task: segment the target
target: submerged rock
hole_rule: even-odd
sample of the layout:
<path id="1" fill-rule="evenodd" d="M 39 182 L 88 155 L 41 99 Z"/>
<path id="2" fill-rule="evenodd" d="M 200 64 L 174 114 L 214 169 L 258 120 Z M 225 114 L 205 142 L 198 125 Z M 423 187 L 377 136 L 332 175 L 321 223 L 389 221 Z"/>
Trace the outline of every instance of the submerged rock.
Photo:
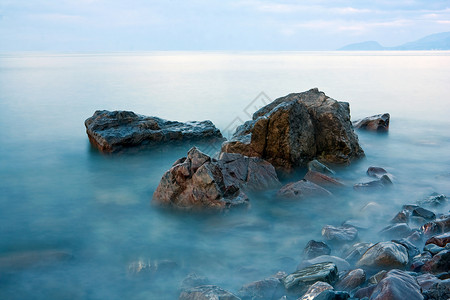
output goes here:
<path id="1" fill-rule="evenodd" d="M 380 242 L 369 248 L 363 255 L 360 259 L 357 264 L 359 266 L 365 266 L 370 268 L 379 269 L 387 269 L 400 268 L 406 266 L 408 262 L 408 254 L 407 249 L 403 246 L 399 244 L 392 242 Z"/>
<path id="2" fill-rule="evenodd" d="M 415 278 L 409 275 L 405 272 L 400 270 L 390 270 L 385 276 L 377 285 L 371 294 L 370 299 L 377 300 L 402 300 L 406 299 L 411 300 L 422 300 L 423 298 L 420 287 L 417 282 Z"/>
<path id="3" fill-rule="evenodd" d="M 364 183 L 359 183 L 354 185 L 354 189 L 363 191 L 367 190 L 371 190 L 382 189 L 388 187 L 392 185 L 392 181 L 388 175 L 384 175 L 378 180 L 376 180 Z"/>
<path id="4" fill-rule="evenodd" d="M 185 141 L 224 140 L 220 132 L 211 121 L 195 121 L 183 123 L 174 121 L 170 121 L 155 117 L 149 117 L 137 114 L 130 111 L 111 111 L 104 110 L 98 111 L 85 121 L 86 130 L 91 144 L 103 152 L 115 152 L 126 148 L 150 146 L 170 142 L 179 141 Z"/>
<path id="5" fill-rule="evenodd" d="M 308 286 L 318 281 L 322 281 L 330 284 L 334 284 L 338 279 L 339 277 L 336 265 L 330 262 L 326 262 L 313 265 L 300 270 L 295 271 L 294 273 L 290 274 L 283 279 L 283 284 L 287 290 L 300 292 L 306 290 L 307 286 Z"/>
<path id="6" fill-rule="evenodd" d="M 326 290 L 333 290 L 333 286 L 325 282 L 319 281 L 317 281 L 317 282 L 310 286 L 307 291 L 299 300 L 311 300 L 316 299 L 317 296 L 321 293 Z"/>
<path id="7" fill-rule="evenodd" d="M 367 117 L 360 120 L 357 120 L 353 122 L 353 126 L 357 129 L 363 129 L 371 131 L 386 132 L 390 129 L 389 128 L 390 117 L 389 113 L 383 113 L 385 114 L 372 115 L 374 116 Z"/>
<path id="8" fill-rule="evenodd" d="M 324 187 L 334 188 L 338 187 L 342 187 L 343 185 L 342 183 L 333 178 L 323 174 L 316 171 L 308 171 L 304 178 L 305 179 L 318 185 Z"/>
<path id="9" fill-rule="evenodd" d="M 416 279 L 423 292 L 427 292 L 434 284 L 439 282 L 442 280 L 440 280 L 436 277 L 433 275 L 428 273 L 424 273 L 416 277 Z"/>
<path id="10" fill-rule="evenodd" d="M 243 190 L 245 189 L 252 190 L 275 188 L 280 185 L 274 168 L 267 162 L 258 158 L 251 158 L 236 154 L 231 154 L 223 153 L 217 161 L 213 161 L 209 156 L 199 151 L 195 146 L 189 150 L 187 158 L 179 159 L 171 169 L 164 174 L 156 190 L 153 195 L 153 203 L 161 205 L 185 209 L 200 208 L 211 208 L 220 210 L 225 208 L 248 205 L 249 200 Z"/>
<path id="11" fill-rule="evenodd" d="M 432 194 L 424 199 L 417 201 L 419 205 L 425 205 L 429 206 L 434 207 L 442 205 L 448 201 L 446 196 L 444 194 L 432 193 Z"/>
<path id="12" fill-rule="evenodd" d="M 319 160 L 313 160 L 309 162 L 308 162 L 307 166 L 309 171 L 314 171 L 319 172 L 324 174 L 333 175 L 335 174 L 335 170 L 334 172 L 332 169 L 318 161 Z"/>
<path id="13" fill-rule="evenodd" d="M 225 142 L 222 146 L 222 152 L 239 153 L 249 156 L 260 157 L 267 160 L 281 170 L 290 171 L 296 167 L 303 167 L 310 161 L 316 158 L 326 162 L 342 164 L 347 164 L 352 160 L 364 156 L 364 152 L 358 142 L 358 138 L 353 129 L 350 119 L 349 103 L 339 102 L 327 96 L 316 88 L 302 93 L 291 94 L 277 99 L 259 110 L 253 115 L 253 120 L 248 121 L 237 129 L 230 141 Z"/>
<path id="14" fill-rule="evenodd" d="M 391 239 L 398 239 L 408 237 L 412 232 L 411 228 L 405 223 L 398 223 L 387 226 L 380 231 L 381 235 Z"/>
<path id="15" fill-rule="evenodd" d="M 292 183 L 287 184 L 278 191 L 277 196 L 281 198 L 294 199 L 302 199 L 310 197 L 331 196 L 332 194 L 327 190 L 307 180 L 304 179 L 299 181 Z"/>
<path id="16" fill-rule="evenodd" d="M 304 250 L 304 257 L 306 260 L 314 258 L 323 255 L 328 255 L 332 252 L 329 246 L 323 242 L 313 241 L 315 240 L 310 240 L 307 244 Z"/>
<path id="17" fill-rule="evenodd" d="M 379 178 L 386 174 L 390 174 L 383 168 L 379 167 L 374 167 L 372 166 L 368 168 L 367 172 L 366 172 L 368 176 Z"/>
<path id="18" fill-rule="evenodd" d="M 217 286 L 213 285 L 204 285 L 182 291 L 179 297 L 179 300 L 213 300 L 211 299 L 218 300 L 240 300 L 240 298 L 233 294 Z"/>
<path id="19" fill-rule="evenodd" d="M 368 281 L 369 284 L 373 284 L 375 285 L 377 284 L 386 276 L 387 272 L 386 270 L 382 270 L 380 271 L 369 278 Z"/>
<path id="20" fill-rule="evenodd" d="M 238 293 L 239 297 L 243 300 L 259 300 L 257 299 L 266 300 L 276 300 L 283 296 L 285 290 L 283 285 L 278 278 L 271 277 L 266 279 L 253 282 L 245 285 L 240 289 Z"/>

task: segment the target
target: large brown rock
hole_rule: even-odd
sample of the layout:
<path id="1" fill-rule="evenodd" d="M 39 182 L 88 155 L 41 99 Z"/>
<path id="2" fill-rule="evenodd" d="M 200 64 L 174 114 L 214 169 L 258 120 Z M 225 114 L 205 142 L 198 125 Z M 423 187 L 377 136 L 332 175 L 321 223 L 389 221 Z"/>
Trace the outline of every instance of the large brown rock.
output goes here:
<path id="1" fill-rule="evenodd" d="M 383 113 L 385 114 L 380 114 L 364 118 L 353 122 L 353 126 L 357 129 L 362 129 L 370 131 L 387 132 L 389 129 L 390 116 L 389 113 Z"/>
<path id="2" fill-rule="evenodd" d="M 339 102 L 327 96 L 316 88 L 305 92 L 291 94 L 277 99 L 254 113 L 253 119 L 238 127 L 231 140 L 226 142 L 222 146 L 222 152 L 239 153 L 249 156 L 260 157 L 267 160 L 279 169 L 289 171 L 298 166 L 306 166 L 308 162 L 316 158 L 326 162 L 338 164 L 348 164 L 351 160 L 364 156 L 364 152 L 360 146 L 352 125 L 350 118 L 349 104 L 345 102 Z"/>
<path id="3" fill-rule="evenodd" d="M 98 111 L 85 121 L 86 130 L 91 144 L 103 152 L 115 152 L 134 147 L 145 147 L 162 144 L 169 142 L 201 141 L 224 140 L 220 132 L 211 121 L 194 121 L 183 123 L 174 121 L 170 121 L 155 117 L 151 117 L 140 115 L 130 111 L 111 111 L 104 110 Z"/>
<path id="4" fill-rule="evenodd" d="M 370 299 L 375 300 L 402 300 L 406 299 L 411 300 L 419 300 L 424 299 L 421 293 L 421 289 L 415 278 L 403 271 L 399 270 L 390 270 L 386 275 L 377 285 L 371 294 Z"/>
<path id="5" fill-rule="evenodd" d="M 222 153 L 218 160 L 214 160 L 194 147 L 189 150 L 186 158 L 182 158 L 176 161 L 172 168 L 164 174 L 153 196 L 153 203 L 161 205 L 185 209 L 202 208 L 209 208 L 222 209 L 237 206 L 247 206 L 249 201 L 243 190 L 262 190 L 279 187 L 280 185 L 274 167 L 267 162 L 259 158 L 251 158 L 238 154 Z"/>
<path id="6" fill-rule="evenodd" d="M 387 269 L 400 268 L 406 266 L 409 260 L 408 255 L 407 249 L 402 245 L 392 242 L 381 242 L 374 245 L 367 250 L 359 260 L 357 264 L 359 266 L 363 266 L 376 269 Z"/>

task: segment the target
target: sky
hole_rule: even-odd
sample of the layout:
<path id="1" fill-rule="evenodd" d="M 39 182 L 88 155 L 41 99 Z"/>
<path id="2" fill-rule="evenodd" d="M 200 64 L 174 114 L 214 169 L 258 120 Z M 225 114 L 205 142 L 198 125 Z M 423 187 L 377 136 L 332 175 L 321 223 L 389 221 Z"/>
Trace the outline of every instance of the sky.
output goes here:
<path id="1" fill-rule="evenodd" d="M 450 31 L 450 0 L 421 1 L 417 0 L 383 0 L 379 1 L 321 0 L 298 1 L 238 0 L 234 1 L 222 0 L 146 0 L 0 0 L 0 51 L 126 51 L 182 50 L 334 50 L 350 43 L 375 40 L 386 46 L 395 46 L 434 33 Z"/>

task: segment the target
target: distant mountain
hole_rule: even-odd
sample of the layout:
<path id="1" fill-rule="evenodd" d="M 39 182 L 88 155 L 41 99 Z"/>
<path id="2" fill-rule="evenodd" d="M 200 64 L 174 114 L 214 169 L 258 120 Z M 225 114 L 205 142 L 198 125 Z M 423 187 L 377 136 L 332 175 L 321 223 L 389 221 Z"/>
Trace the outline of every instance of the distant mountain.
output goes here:
<path id="1" fill-rule="evenodd" d="M 370 41 L 359 43 L 350 44 L 343 47 L 337 50 L 349 51 L 353 51 L 357 50 L 362 51 L 392 50 L 450 50 L 450 32 L 445 32 L 441 33 L 438 33 L 427 36 L 415 41 L 406 43 L 398 46 L 392 47 L 385 47 L 381 45 L 375 41 Z"/>

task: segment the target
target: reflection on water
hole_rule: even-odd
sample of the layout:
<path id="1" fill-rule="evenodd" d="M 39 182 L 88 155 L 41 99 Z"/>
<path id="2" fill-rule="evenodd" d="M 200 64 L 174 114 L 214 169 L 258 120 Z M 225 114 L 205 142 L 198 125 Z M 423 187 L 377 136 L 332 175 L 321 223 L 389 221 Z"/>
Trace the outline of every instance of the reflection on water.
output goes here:
<path id="1" fill-rule="evenodd" d="M 66 55 L 26 56 L 14 55 L 0 57 L 0 285 L 0 299 L 23 299 L 33 297 L 39 299 L 176 299 L 181 279 L 193 271 L 205 275 L 215 284 L 234 291 L 247 282 L 269 276 L 280 270 L 292 271 L 300 261 L 302 250 L 309 239 L 320 239 L 321 228 L 326 224 L 337 225 L 352 218 L 368 224 L 370 229 L 360 231 L 360 240 L 376 242 L 379 238 L 377 234 L 405 203 L 413 203 L 432 192 L 450 194 L 449 158 L 450 136 L 446 117 L 450 112 L 450 105 L 446 100 L 450 75 L 450 58 L 449 54 L 405 56 L 375 55 L 328 55 L 312 53 L 254 54 L 165 55 L 159 53 L 136 55 Z M 237 116 L 245 120 L 242 111 L 261 90 L 274 97 L 308 89 L 316 85 L 333 98 L 350 101 L 353 115 L 358 117 L 387 111 L 392 116 L 389 134 L 358 133 L 367 157 L 349 167 L 336 169 L 338 178 L 348 186 L 330 199 L 310 199 L 299 202 L 276 200 L 273 191 L 251 195 L 251 208 L 220 214 L 189 214 L 158 209 L 150 205 L 150 199 L 162 175 L 177 158 L 184 156 L 191 145 L 173 146 L 117 155 L 102 155 L 89 145 L 82 122 L 97 109 L 125 109 L 175 120 L 212 119 L 222 130 Z M 352 190 L 353 183 L 371 181 L 364 172 L 372 165 L 384 167 L 394 175 L 394 186 L 387 190 L 367 194 Z M 128 267 L 140 262 L 149 266 L 142 273 Z M 199 145 L 200 149 L 212 154 L 217 147 Z M 298 174 L 282 180 L 286 182 L 303 176 L 301 169 Z"/>

